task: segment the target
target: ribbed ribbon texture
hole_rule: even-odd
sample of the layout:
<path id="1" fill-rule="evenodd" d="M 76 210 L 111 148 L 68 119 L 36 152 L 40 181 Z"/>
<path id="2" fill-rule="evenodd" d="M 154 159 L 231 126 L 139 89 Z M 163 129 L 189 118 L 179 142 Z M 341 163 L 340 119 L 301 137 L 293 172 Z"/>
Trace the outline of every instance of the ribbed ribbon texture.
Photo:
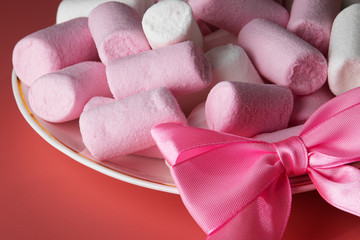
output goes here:
<path id="1" fill-rule="evenodd" d="M 306 122 L 299 135 L 273 144 L 251 139 L 183 125 L 170 123 L 161 124 L 152 129 L 152 135 L 170 166 L 170 170 L 183 202 L 192 216 L 208 236 L 208 239 L 235 239 L 281 239 L 287 224 L 291 207 L 291 188 L 289 177 L 308 174 L 312 182 L 321 196 L 330 204 L 344 211 L 360 216 L 360 170 L 351 164 L 360 160 L 360 88 L 356 88 L 336 97 L 319 108 Z"/>

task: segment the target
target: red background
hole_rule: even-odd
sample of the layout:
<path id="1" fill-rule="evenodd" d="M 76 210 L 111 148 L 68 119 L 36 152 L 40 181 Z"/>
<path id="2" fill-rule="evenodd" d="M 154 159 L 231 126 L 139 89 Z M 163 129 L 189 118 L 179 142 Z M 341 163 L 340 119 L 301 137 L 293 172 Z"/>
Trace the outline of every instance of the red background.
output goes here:
<path id="1" fill-rule="evenodd" d="M 59 0 L 33 0 L 29 1 L 5 1 L 0 8 L 1 49 L 0 94 L 1 105 L 0 170 L 0 239 L 106 239 L 123 239 L 127 240 L 138 239 L 205 239 L 205 235 L 190 216 L 177 195 L 155 191 L 132 185 L 109 177 L 83 166 L 55 149 L 42 139 L 25 121 L 18 110 L 11 90 L 11 53 L 16 42 L 24 36 L 54 23 Z M 360 239 L 360 218 L 338 210 L 326 203 L 316 192 L 312 192 L 294 195 L 291 215 L 284 239 Z"/>

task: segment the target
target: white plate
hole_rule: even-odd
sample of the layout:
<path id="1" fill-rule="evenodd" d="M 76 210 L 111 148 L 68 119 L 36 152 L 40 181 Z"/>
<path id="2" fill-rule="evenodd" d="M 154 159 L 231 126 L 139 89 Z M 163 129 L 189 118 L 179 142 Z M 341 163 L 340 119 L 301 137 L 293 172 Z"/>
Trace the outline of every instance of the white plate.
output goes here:
<path id="1" fill-rule="evenodd" d="M 50 144 L 57 149 L 75 160 L 97 171 L 125 182 L 160 191 L 178 194 L 178 191 L 175 186 L 169 171 L 164 161 L 165 160 L 148 158 L 131 155 L 117 158 L 110 161 L 97 162 L 90 154 L 82 142 L 78 122 L 77 120 L 65 123 L 50 123 L 43 120 L 33 113 L 29 106 L 27 97 L 28 87 L 21 82 L 13 71 L 12 78 L 12 86 L 16 102 L 21 113 L 33 129 Z M 313 190 L 314 188 L 307 175 L 302 176 L 290 179 L 293 193 L 303 192 Z"/>

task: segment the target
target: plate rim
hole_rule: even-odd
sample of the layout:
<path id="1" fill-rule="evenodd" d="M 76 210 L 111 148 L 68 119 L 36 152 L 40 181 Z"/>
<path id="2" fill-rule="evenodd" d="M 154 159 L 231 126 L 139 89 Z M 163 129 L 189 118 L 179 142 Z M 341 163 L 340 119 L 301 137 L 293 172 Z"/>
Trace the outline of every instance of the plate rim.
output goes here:
<path id="1" fill-rule="evenodd" d="M 84 156 L 80 153 L 72 149 L 68 146 L 64 144 L 55 137 L 50 134 L 42 125 L 38 122 L 29 108 L 22 93 L 21 84 L 23 84 L 16 74 L 14 68 L 12 71 L 12 88 L 14 97 L 18 108 L 28 124 L 47 142 L 52 146 L 69 157 L 78 162 L 94 170 L 121 181 L 142 187 L 159 191 L 175 194 L 179 194 L 178 189 L 173 185 L 162 183 L 160 183 L 130 175 L 117 170 L 112 169 L 100 163 L 90 159 Z M 297 184 L 291 185 L 292 194 L 295 194 L 315 190 L 315 187 L 312 182 L 304 184 Z"/>
<path id="2" fill-rule="evenodd" d="M 69 157 L 82 164 L 94 170 L 124 182 L 143 187 L 159 191 L 175 194 L 179 194 L 178 189 L 174 186 L 169 185 L 161 183 L 153 182 L 149 180 L 139 178 L 128 174 L 122 173 L 120 171 L 114 170 L 101 164 L 89 159 L 65 145 L 58 140 L 48 132 L 46 130 L 35 118 L 26 104 L 24 104 L 25 99 L 24 98 L 19 87 L 21 80 L 17 76 L 14 70 L 12 70 L 12 89 L 15 100 L 18 108 L 28 124 L 47 142 L 52 146 Z"/>

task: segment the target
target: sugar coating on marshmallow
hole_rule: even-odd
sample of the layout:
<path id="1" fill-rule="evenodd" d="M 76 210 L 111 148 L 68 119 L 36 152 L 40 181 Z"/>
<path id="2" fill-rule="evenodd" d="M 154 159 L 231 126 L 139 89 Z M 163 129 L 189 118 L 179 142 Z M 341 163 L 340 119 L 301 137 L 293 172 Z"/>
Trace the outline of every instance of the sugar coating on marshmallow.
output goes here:
<path id="1" fill-rule="evenodd" d="M 142 27 L 151 47 L 154 49 L 189 40 L 193 41 L 197 46 L 202 47 L 203 45 L 203 41 L 201 32 L 194 17 L 190 6 L 185 1 L 169 0 L 157 3 L 150 7 L 145 13 L 142 20 Z"/>
<path id="2" fill-rule="evenodd" d="M 97 107 L 114 102 L 117 101 L 113 98 L 109 97 L 98 96 L 94 96 L 88 101 L 84 107 L 83 111 L 86 111 L 91 109 Z"/>
<path id="3" fill-rule="evenodd" d="M 165 88 L 158 88 L 107 104 L 97 107 L 91 108 L 81 114 L 79 121 L 81 134 L 85 145 L 95 159 L 103 160 L 139 151 L 155 145 L 155 143 L 151 136 L 150 131 L 153 126 L 166 122 L 170 122 L 186 124 L 186 119 L 184 115 L 181 111 L 175 99 L 169 90 Z"/>
<path id="4" fill-rule="evenodd" d="M 221 81 L 236 81 L 241 82 L 260 83 L 264 83 L 257 71 L 251 62 L 249 58 L 244 49 L 239 46 L 231 44 L 226 44 L 228 45 L 219 46 L 212 49 L 204 54 L 210 63 L 212 71 L 212 87 L 216 84 Z"/>
<path id="5" fill-rule="evenodd" d="M 331 91 L 336 95 L 338 95 L 351 89 L 360 86 L 360 42 L 359 44 L 360 32 L 359 26 L 360 18 L 360 4 L 358 3 L 350 6 L 341 11 L 334 20 L 331 33 L 328 60 L 329 58 L 328 80 Z"/>
<path id="6" fill-rule="evenodd" d="M 79 17 L 88 17 L 89 13 L 95 8 L 102 3 L 109 2 L 109 0 L 63 0 L 58 7 L 56 18 L 56 22 L 59 23 L 63 22 Z M 143 15 L 147 8 L 154 4 L 154 0 L 113 0 L 111 1 L 121 2 L 131 7 L 141 16 Z"/>
<path id="7" fill-rule="evenodd" d="M 86 111 L 94 108 L 99 107 L 103 105 L 112 103 L 116 101 L 115 99 L 107 97 L 106 97 L 97 96 L 90 99 L 85 106 L 83 111 Z M 163 159 L 164 158 L 157 146 L 156 145 L 139 151 L 132 153 L 135 155 L 146 157 L 159 159 Z"/>
<path id="8" fill-rule="evenodd" d="M 270 84 L 259 84 L 239 82 L 220 82 L 210 92 L 206 101 L 205 110 L 208 127 L 213 130 L 223 132 L 234 134 L 246 137 L 251 137 L 260 133 L 276 131 L 287 127 L 293 107 L 293 96 L 289 88 Z"/>
<path id="9" fill-rule="evenodd" d="M 292 126 L 302 124 L 322 105 L 333 98 L 334 96 L 330 90 L 327 84 L 324 84 L 324 86 L 315 92 L 308 95 L 300 96 L 294 96 L 294 106 L 293 111 L 291 115 L 289 124 Z"/>
<path id="10" fill-rule="evenodd" d="M 78 18 L 64 23 L 51 26 L 33 33 L 20 40 L 14 47 L 12 58 L 14 70 L 23 83 L 29 86 L 38 78 L 43 75 L 83 61 L 93 61 L 98 60 L 98 56 L 95 44 L 88 28 L 88 18 Z"/>
<path id="11" fill-rule="evenodd" d="M 30 106 L 35 113 L 43 119 L 52 122 L 63 122 L 73 120 L 78 118 L 88 100 L 95 96 L 103 96 L 110 97 L 111 93 L 108 86 L 105 71 L 105 66 L 99 62 L 84 62 L 67 67 L 55 72 L 44 75 L 35 81 L 30 87 L 28 95 Z"/>
<path id="12" fill-rule="evenodd" d="M 265 18 L 281 26 L 286 27 L 289 17 L 287 10 L 282 6 L 274 1 L 264 0 L 220 0 L 190 0 L 188 1 L 195 15 L 201 19 L 209 23 L 222 29 L 226 30 L 235 35 L 237 35 L 243 26 L 245 25 L 250 21 L 257 18 Z"/>
<path id="13" fill-rule="evenodd" d="M 175 96 L 180 96 L 201 90 L 210 84 L 211 80 L 211 74 L 210 65 L 206 59 L 201 49 L 196 46 L 193 42 L 188 41 L 161 48 L 144 52 L 126 57 L 113 60 L 107 65 L 106 72 L 110 89 L 113 94 L 114 98 L 119 99 L 155 88 L 160 87 L 168 87 Z"/>
<path id="14" fill-rule="evenodd" d="M 101 60 L 105 65 L 110 61 L 117 58 L 126 56 L 149 50 L 151 49 L 146 38 L 141 25 L 141 20 L 139 16 L 131 7 L 119 2 L 106 2 L 92 10 L 89 16 L 89 28 L 94 39 Z"/>
<path id="15" fill-rule="evenodd" d="M 305 41 L 289 31 L 279 26 L 264 19 L 255 19 L 246 25 L 239 34 L 238 39 L 239 45 L 245 49 L 255 67 L 263 77 L 272 82 L 279 85 L 287 86 L 297 95 L 304 95 L 309 94 L 317 90 L 325 83 L 327 76 L 327 61 L 320 51 Z"/>
<path id="16" fill-rule="evenodd" d="M 187 118 L 187 119 L 189 126 L 206 129 L 208 129 L 205 112 L 205 102 L 203 102 L 196 106 Z"/>
<path id="17" fill-rule="evenodd" d="M 330 35 L 332 24 L 337 14 L 339 13 L 341 4 L 341 0 L 295 0 L 292 5 L 290 17 L 287 27 L 287 29 L 294 33 L 309 43 L 313 46 L 320 50 L 320 52 L 327 56 L 329 44 Z"/>
<path id="18" fill-rule="evenodd" d="M 219 29 L 209 34 L 204 37 L 204 48 L 203 46 L 204 52 L 206 52 L 215 47 L 216 47 L 228 44 L 237 44 L 237 36 L 234 35 L 222 29 Z"/>

